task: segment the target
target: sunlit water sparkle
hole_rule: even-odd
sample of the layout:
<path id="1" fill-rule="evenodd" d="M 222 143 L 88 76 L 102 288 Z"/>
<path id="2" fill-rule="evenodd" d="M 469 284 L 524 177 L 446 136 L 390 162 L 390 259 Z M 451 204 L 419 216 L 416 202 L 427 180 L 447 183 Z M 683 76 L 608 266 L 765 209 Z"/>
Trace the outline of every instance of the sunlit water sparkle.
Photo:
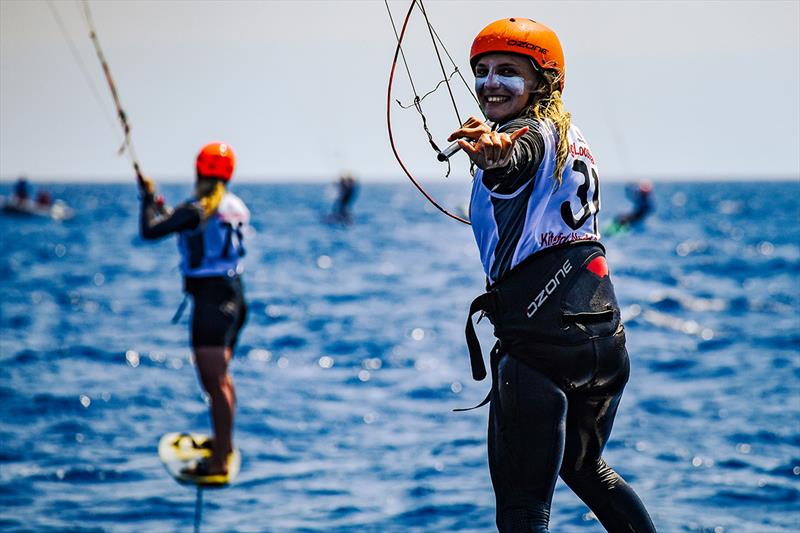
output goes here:
<path id="1" fill-rule="evenodd" d="M 487 409 L 457 414 L 450 410 L 478 403 L 489 385 L 472 381 L 462 332 L 469 301 L 482 290 L 483 278 L 470 230 L 431 211 L 410 186 L 365 185 L 357 201 L 355 225 L 345 228 L 320 223 L 329 206 L 321 185 L 235 185 L 253 211 L 255 232 L 249 236 L 245 284 L 251 312 L 232 368 L 239 398 L 235 438 L 243 453 L 242 472 L 232 488 L 206 493 L 203 531 L 324 531 L 395 532 L 492 531 L 494 510 L 485 450 Z M 798 184 L 656 184 L 657 213 L 642 229 L 606 240 L 611 271 L 626 320 L 633 371 L 605 457 L 637 489 L 661 531 L 765 533 L 800 529 L 800 369 Z M 62 223 L 0 216 L 0 443 L 0 528 L 4 531 L 187 531 L 193 524 L 194 493 L 170 480 L 155 454 L 159 435 L 176 430 L 207 430 L 207 409 L 193 373 L 185 315 L 178 326 L 169 322 L 182 297 L 174 240 L 152 245 L 138 239 L 134 187 L 102 185 L 53 185 L 49 189 L 76 209 L 76 219 Z M 554 531 L 603 531 L 588 509 L 559 482 L 551 524 Z M 621 185 L 604 188 L 605 222 L 626 206 Z M 449 206 L 467 199 L 466 184 L 437 190 Z M 189 193 L 188 187 L 165 187 L 172 202 Z M 479 324 L 484 347 L 491 345 L 488 326 Z"/>

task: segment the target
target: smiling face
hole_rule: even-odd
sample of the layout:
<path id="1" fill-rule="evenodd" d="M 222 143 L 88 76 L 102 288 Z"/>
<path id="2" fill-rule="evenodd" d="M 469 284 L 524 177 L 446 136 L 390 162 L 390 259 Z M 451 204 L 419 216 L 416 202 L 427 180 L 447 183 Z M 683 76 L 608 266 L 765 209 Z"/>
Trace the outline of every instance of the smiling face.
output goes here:
<path id="1" fill-rule="evenodd" d="M 536 89 L 540 82 L 540 78 L 529 58 L 520 55 L 509 53 L 490 53 L 479 57 L 474 69 L 476 93 L 482 108 L 488 120 L 498 122 L 515 117 L 525 108 L 529 101 L 530 93 Z"/>

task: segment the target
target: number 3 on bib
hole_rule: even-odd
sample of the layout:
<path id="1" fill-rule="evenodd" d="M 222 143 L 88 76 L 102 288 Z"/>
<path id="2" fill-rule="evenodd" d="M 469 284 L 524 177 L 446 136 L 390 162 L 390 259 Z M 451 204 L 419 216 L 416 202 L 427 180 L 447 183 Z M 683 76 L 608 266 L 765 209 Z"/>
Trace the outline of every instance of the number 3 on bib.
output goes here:
<path id="1" fill-rule="evenodd" d="M 596 172 L 592 167 L 590 176 L 590 170 L 584 161 L 577 159 L 573 162 L 572 171 L 583 174 L 584 178 L 584 183 L 577 188 L 576 194 L 581 203 L 581 207 L 577 213 L 573 213 L 569 201 L 564 201 L 561 205 L 561 216 L 565 223 L 574 230 L 577 230 L 585 224 L 589 217 L 593 217 L 594 234 L 598 232 L 596 215 L 599 210 L 599 179 Z M 594 187 L 591 204 L 589 203 L 588 194 L 590 186 L 593 181 Z"/>

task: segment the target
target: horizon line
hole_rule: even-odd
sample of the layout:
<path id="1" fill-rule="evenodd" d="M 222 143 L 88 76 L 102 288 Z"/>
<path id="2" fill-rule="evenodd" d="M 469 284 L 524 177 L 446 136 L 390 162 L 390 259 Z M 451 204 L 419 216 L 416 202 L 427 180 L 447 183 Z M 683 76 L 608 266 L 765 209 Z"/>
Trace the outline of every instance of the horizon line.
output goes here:
<path id="1" fill-rule="evenodd" d="M 648 181 L 666 183 L 683 183 L 691 181 L 699 183 L 714 182 L 788 182 L 795 181 L 800 183 L 800 171 L 796 174 L 773 174 L 761 176 L 708 174 L 699 176 L 684 175 L 654 176 L 646 176 L 632 175 L 628 177 L 617 175 L 604 176 L 601 181 L 616 183 L 625 183 L 643 181 Z M 13 183 L 23 177 L 32 182 L 70 184 L 135 184 L 135 176 L 124 177 L 120 176 L 99 178 L 70 176 L 62 177 L 45 177 L 20 174 L 12 177 L 6 176 L 0 176 L 0 183 Z M 302 177 L 284 176 L 280 177 L 274 176 L 261 177 L 249 176 L 236 177 L 231 181 L 235 183 L 250 184 L 315 184 L 335 182 L 338 178 L 337 173 L 330 176 L 318 176 Z M 400 175 L 387 176 L 383 175 L 359 180 L 362 184 L 380 184 L 401 183 L 407 181 L 407 177 Z M 184 184 L 193 182 L 195 178 L 178 177 L 173 176 L 155 181 L 164 184 Z M 442 184 L 461 182 L 467 182 L 467 179 L 451 178 L 440 182 Z M 437 185 L 437 183 L 428 182 L 427 185 Z"/>

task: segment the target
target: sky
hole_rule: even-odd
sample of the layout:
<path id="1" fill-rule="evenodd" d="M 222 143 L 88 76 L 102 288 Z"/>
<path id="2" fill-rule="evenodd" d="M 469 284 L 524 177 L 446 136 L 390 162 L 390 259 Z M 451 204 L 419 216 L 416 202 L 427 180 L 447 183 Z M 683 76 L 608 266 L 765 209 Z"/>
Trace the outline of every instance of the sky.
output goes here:
<path id="1" fill-rule="evenodd" d="M 352 1 L 220 2 L 96 0 L 90 3 L 97 31 L 132 126 L 133 141 L 145 173 L 159 181 L 190 181 L 197 150 L 208 141 L 225 140 L 238 155 L 237 179 L 253 182 L 330 180 L 347 170 L 366 182 L 402 179 L 403 174 L 389 147 L 386 120 L 387 83 L 396 42 L 384 1 Z M 548 25 L 558 33 L 566 56 L 565 104 L 596 154 L 601 175 L 610 180 L 649 179 L 800 179 L 800 1 L 501 2 L 428 0 L 425 4 L 431 23 L 471 86 L 468 55 L 472 39 L 489 21 L 512 16 L 528 17 Z M 34 181 L 131 181 L 130 161 L 117 155 L 122 136 L 111 99 L 77 1 L 1 0 L 0 5 L 0 179 L 11 180 L 24 173 Z M 418 113 L 392 105 L 392 128 L 400 155 L 415 177 L 430 183 L 443 179 L 447 169 L 429 148 Z M 418 11 L 411 18 L 404 48 L 418 93 L 426 93 L 443 78 L 424 20 Z M 421 103 L 435 140 L 441 145 L 459 123 L 444 86 Z M 452 84 L 462 120 L 479 112 L 463 84 Z M 397 70 L 392 98 L 409 103 L 414 98 L 405 70 Z M 467 157 L 462 154 L 453 157 L 451 179 L 469 180 Z M 410 1 L 389 1 L 396 23 L 402 21 Z M 60 30 L 50 6 L 56 9 L 69 37 Z M 75 44 L 79 61 L 70 50 L 69 38 Z"/>

